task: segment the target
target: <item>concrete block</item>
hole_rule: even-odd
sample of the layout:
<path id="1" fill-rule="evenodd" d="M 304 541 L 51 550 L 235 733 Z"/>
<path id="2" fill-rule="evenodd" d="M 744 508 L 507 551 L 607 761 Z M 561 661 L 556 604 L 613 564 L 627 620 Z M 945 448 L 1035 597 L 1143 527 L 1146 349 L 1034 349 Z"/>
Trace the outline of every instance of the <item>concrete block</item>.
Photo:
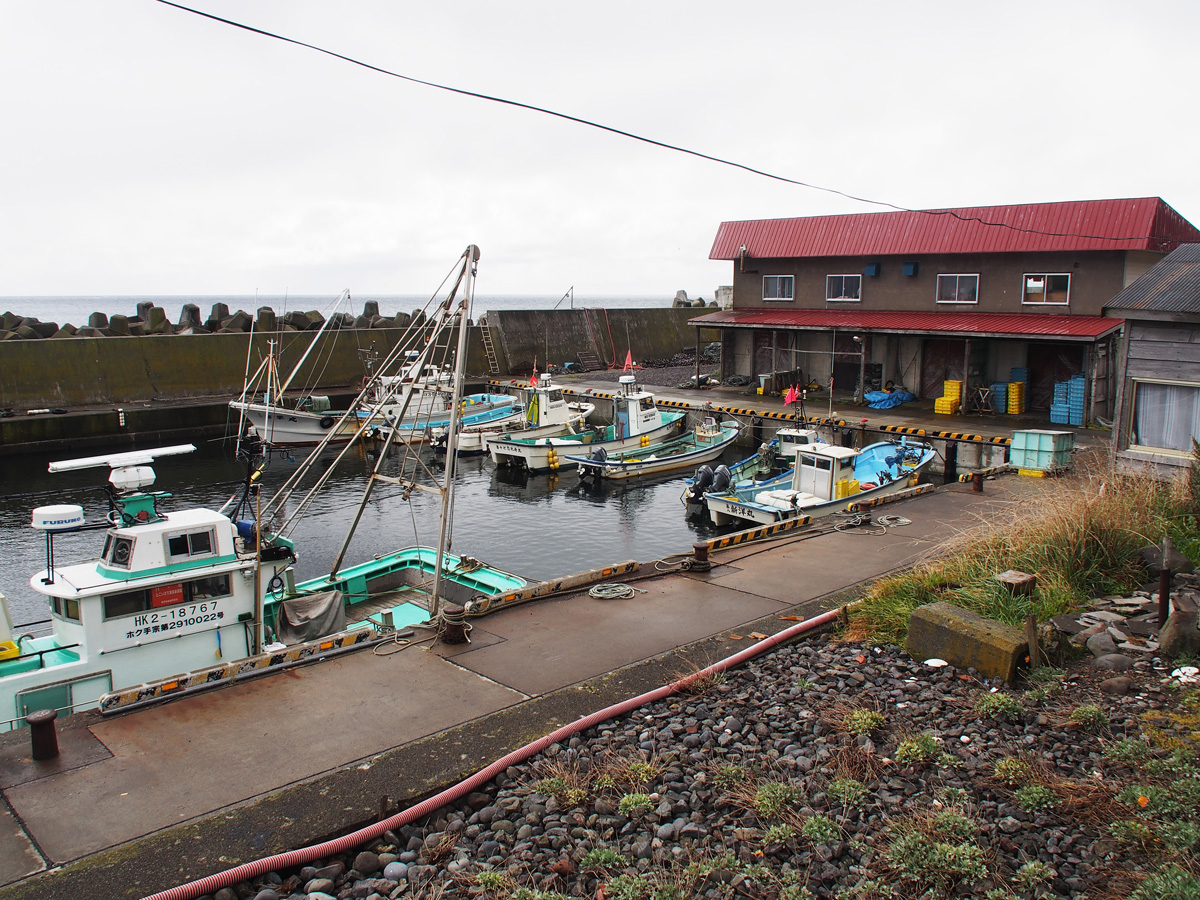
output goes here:
<path id="1" fill-rule="evenodd" d="M 940 658 L 959 668 L 973 667 L 984 677 L 1000 677 L 1010 684 L 1015 682 L 1018 666 L 1024 663 L 1028 655 L 1028 646 L 1022 631 L 945 602 L 938 602 L 918 607 L 910 615 L 906 652 L 915 659 Z"/>

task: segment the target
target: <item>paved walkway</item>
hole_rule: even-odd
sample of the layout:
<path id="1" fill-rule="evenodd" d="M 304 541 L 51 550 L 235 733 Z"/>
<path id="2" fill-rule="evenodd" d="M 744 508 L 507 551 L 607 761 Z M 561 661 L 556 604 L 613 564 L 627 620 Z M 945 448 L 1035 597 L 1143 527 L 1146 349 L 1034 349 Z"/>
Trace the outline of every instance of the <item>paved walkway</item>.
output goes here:
<path id="1" fill-rule="evenodd" d="M 644 567 L 631 600 L 598 600 L 583 592 L 529 603 L 475 620 L 470 645 L 410 646 L 388 656 L 368 650 L 112 718 L 82 713 L 59 722 L 60 757 L 48 762 L 32 762 L 27 731 L 0 735 L 0 885 L 0 900 L 140 896 L 377 821 L 382 811 L 407 804 L 569 721 L 663 683 L 747 646 L 751 632 L 773 633 L 794 623 L 779 616 L 804 616 L 849 597 L 861 582 L 914 562 L 954 535 L 1041 488 L 1038 480 L 1011 475 L 988 481 L 982 494 L 960 484 L 886 508 L 913 521 L 879 536 L 813 531 L 768 544 L 742 545 L 715 555 L 711 573 L 656 573 L 653 564 Z"/>

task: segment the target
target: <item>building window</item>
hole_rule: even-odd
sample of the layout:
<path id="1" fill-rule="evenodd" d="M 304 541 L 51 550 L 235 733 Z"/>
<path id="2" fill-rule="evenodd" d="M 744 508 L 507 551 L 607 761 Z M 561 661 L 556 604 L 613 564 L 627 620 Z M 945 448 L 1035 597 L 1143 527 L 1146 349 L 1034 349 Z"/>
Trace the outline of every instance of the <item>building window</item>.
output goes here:
<path id="1" fill-rule="evenodd" d="M 974 274 L 951 274 L 937 276 L 937 292 L 936 299 L 938 303 L 976 304 L 978 300 L 978 286 L 979 276 Z"/>
<path id="2" fill-rule="evenodd" d="M 1130 446 L 1134 448 L 1191 455 L 1193 440 L 1200 440 L 1200 385 L 1134 381 Z"/>
<path id="3" fill-rule="evenodd" d="M 861 275 L 828 275 L 827 280 L 826 301 L 859 301 L 861 297 Z"/>
<path id="4" fill-rule="evenodd" d="M 1038 274 L 1023 275 L 1023 304 L 1047 305 L 1068 305 L 1069 298 L 1070 274 Z"/>
<path id="5" fill-rule="evenodd" d="M 793 276 L 763 276 L 763 300 L 791 301 L 793 297 Z"/>

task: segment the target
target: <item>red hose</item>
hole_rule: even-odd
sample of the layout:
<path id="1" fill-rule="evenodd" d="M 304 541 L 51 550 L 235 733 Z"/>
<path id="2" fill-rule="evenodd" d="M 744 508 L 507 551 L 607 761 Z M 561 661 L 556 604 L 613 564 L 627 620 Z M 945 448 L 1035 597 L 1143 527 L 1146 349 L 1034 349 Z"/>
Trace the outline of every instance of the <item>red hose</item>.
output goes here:
<path id="1" fill-rule="evenodd" d="M 767 651 L 792 638 L 835 620 L 842 613 L 840 607 L 808 619 L 760 641 L 695 674 L 592 713 L 510 753 L 455 785 L 387 819 L 333 840 L 254 861 L 210 876 L 151 895 L 144 900 L 190 900 L 266 873 L 299 866 L 353 849 L 379 837 L 386 831 L 409 824 L 451 803 L 487 783 L 510 766 L 525 761 L 553 744 L 603 722 L 627 713 L 641 706 L 672 695 L 698 678 L 725 671 Z"/>

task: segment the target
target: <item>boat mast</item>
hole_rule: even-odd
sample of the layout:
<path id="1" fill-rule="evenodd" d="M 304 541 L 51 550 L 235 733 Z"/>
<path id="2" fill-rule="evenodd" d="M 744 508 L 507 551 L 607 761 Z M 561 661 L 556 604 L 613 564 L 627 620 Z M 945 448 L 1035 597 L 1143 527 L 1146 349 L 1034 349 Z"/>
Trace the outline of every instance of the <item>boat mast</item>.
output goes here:
<path id="1" fill-rule="evenodd" d="M 349 299 L 350 294 L 349 289 L 344 289 L 335 302 L 332 313 L 325 320 L 300 358 L 291 371 L 286 380 L 279 387 L 276 402 L 282 402 L 284 393 L 287 389 L 305 361 L 335 317 L 339 315 L 338 311 L 343 301 Z"/>
<path id="2" fill-rule="evenodd" d="M 440 528 L 433 584 L 429 607 L 430 619 L 436 621 L 441 607 L 440 589 L 450 521 L 453 513 L 454 493 L 454 477 L 458 455 L 456 441 L 465 374 L 468 322 L 473 294 L 476 265 L 480 256 L 479 248 L 473 244 L 464 250 L 465 264 L 465 273 L 458 317 L 458 339 L 455 360 L 451 413 L 446 430 L 446 455 Z"/>

